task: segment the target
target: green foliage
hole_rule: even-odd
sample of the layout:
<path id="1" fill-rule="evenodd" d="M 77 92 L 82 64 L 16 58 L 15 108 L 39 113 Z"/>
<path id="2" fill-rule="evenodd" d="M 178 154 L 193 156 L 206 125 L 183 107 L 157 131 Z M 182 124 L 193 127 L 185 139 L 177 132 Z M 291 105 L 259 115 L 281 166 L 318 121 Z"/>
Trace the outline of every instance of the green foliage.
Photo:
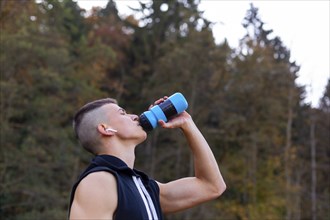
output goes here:
<path id="1" fill-rule="evenodd" d="M 74 1 L 67 0 L 21 1 L 5 1 L 1 2 L 0 17 L 1 31 L 0 72 L 1 99 L 0 178 L 0 219 L 66 219 L 71 187 L 77 176 L 89 162 L 91 156 L 84 152 L 72 135 L 71 119 L 76 110 L 88 101 L 108 96 L 116 98 L 122 106 L 134 113 L 143 112 L 155 99 L 179 91 L 185 95 L 189 103 L 189 112 L 208 140 L 217 159 L 228 188 L 220 198 L 187 211 L 166 216 L 167 219 L 283 219 L 289 216 L 293 219 L 311 219 L 313 214 L 310 190 L 313 185 L 311 174 L 311 141 L 316 138 L 316 171 L 317 219 L 327 219 L 329 215 L 329 145 L 330 89 L 329 81 L 319 107 L 315 109 L 303 103 L 304 89 L 294 84 L 300 67 L 290 60 L 290 51 L 278 37 L 270 38 L 271 30 L 265 30 L 257 9 L 252 5 L 243 21 L 247 33 L 241 40 L 238 48 L 230 48 L 226 41 L 219 45 L 215 45 L 209 23 L 198 9 L 199 1 L 185 0 L 156 1 L 149 3 L 140 3 L 141 8 L 135 10 L 145 14 L 139 21 L 130 16 L 121 19 L 113 0 L 104 8 L 96 8 L 87 17 Z M 194 175 L 192 159 L 180 132 L 157 129 L 150 133 L 147 141 L 137 148 L 136 167 L 147 172 L 150 176 L 164 183 L 180 177 Z M 311 135 L 311 125 L 316 127 L 315 137 Z"/>

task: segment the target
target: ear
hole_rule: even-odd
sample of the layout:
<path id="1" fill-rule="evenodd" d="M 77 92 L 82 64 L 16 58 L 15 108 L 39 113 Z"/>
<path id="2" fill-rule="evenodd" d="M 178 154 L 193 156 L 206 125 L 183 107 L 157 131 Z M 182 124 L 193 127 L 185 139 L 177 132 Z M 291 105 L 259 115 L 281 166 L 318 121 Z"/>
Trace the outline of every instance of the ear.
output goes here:
<path id="1" fill-rule="evenodd" d="M 98 132 L 105 136 L 112 136 L 116 133 L 115 132 L 107 130 L 107 128 L 108 126 L 104 124 L 99 124 L 97 127 Z"/>

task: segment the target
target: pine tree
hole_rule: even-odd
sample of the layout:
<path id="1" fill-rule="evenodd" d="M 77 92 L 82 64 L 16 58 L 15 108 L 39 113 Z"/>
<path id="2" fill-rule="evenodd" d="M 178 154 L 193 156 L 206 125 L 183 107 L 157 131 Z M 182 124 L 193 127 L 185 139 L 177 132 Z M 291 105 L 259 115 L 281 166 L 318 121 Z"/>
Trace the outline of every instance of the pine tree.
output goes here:
<path id="1" fill-rule="evenodd" d="M 278 37 L 270 38 L 271 30 L 265 30 L 263 21 L 259 18 L 258 9 L 252 5 L 243 21 L 243 25 L 246 29 L 247 33 L 240 42 L 240 47 L 237 49 L 232 71 L 232 83 L 227 94 L 227 99 L 231 117 L 227 117 L 225 123 L 231 122 L 231 129 L 236 128 L 236 135 L 232 144 L 237 145 L 239 155 L 244 158 L 244 162 L 236 165 L 245 167 L 239 174 L 241 179 L 238 191 L 243 199 L 240 205 L 245 211 L 240 213 L 242 218 L 257 219 L 265 215 L 269 218 L 283 218 L 282 213 L 275 210 L 281 210 L 293 204 L 294 192 L 291 173 L 293 167 L 292 148 L 292 121 L 294 117 L 294 109 L 300 102 L 301 91 L 294 83 L 299 67 L 290 61 L 290 51 L 286 48 Z M 278 181 L 283 174 L 277 171 L 283 168 L 279 165 L 282 159 L 284 160 L 286 173 L 285 181 Z M 287 196 L 288 203 L 285 207 L 282 194 Z M 281 155 L 281 146 L 285 146 L 285 156 Z M 286 186 L 286 193 L 280 189 Z M 287 134 L 285 139 L 283 136 L 283 132 Z M 270 209 L 273 205 L 278 208 Z"/>
<path id="2" fill-rule="evenodd" d="M 9 1 L 3 4 L 2 16 L 1 47 L 1 151 L 3 156 L 1 164 L 1 217 L 8 219 L 62 219 L 66 217 L 69 190 L 72 183 L 76 177 L 81 163 L 87 156 L 78 161 L 74 155 L 80 151 L 73 137 L 71 122 L 74 111 L 89 100 L 99 97 L 103 94 L 97 84 L 102 78 L 95 74 L 81 72 L 90 62 L 86 62 L 82 65 L 81 61 L 93 61 L 84 53 L 80 53 L 77 49 L 84 45 L 84 31 L 75 32 L 72 30 L 84 30 L 76 19 L 68 19 L 79 15 L 80 9 L 69 1 L 43 1 L 39 3 L 32 1 L 13 2 Z M 10 18 L 6 16 L 6 12 L 12 12 Z M 72 168 L 76 169 L 76 173 L 72 173 Z M 93 49 L 85 46 L 89 51 Z"/>

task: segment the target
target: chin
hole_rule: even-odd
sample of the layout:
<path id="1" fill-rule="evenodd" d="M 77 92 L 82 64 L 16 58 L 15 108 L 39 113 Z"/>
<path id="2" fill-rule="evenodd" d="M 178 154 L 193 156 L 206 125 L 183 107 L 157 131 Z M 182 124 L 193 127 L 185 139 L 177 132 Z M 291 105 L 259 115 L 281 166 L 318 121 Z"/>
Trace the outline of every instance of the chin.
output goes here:
<path id="1" fill-rule="evenodd" d="M 147 133 L 143 130 L 139 130 L 141 131 L 137 131 L 135 136 L 134 139 L 136 139 L 137 144 L 139 144 L 143 142 L 147 139 Z"/>
<path id="2" fill-rule="evenodd" d="M 141 143 L 145 141 L 147 138 L 147 134 L 144 130 L 143 133 L 145 134 L 141 135 Z"/>

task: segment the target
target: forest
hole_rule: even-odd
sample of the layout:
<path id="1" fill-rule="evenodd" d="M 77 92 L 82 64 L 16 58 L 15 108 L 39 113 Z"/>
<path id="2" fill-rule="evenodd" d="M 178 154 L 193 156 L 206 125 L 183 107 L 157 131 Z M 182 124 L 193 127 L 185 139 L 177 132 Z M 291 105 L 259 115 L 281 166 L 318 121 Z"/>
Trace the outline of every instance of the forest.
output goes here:
<path id="1" fill-rule="evenodd" d="M 212 34 L 212 23 L 203 17 L 203 13 L 198 10 L 199 0 L 172 0 L 143 3 L 133 12 L 142 15 L 138 20 L 134 15 L 120 17 L 114 1 L 110 0 L 104 8 L 94 8 L 89 14 L 72 0 L 1 0 L 0 7 L 0 54 L 1 92 L 0 115 L 1 121 L 0 152 L 0 218 L 4 220 L 66 219 L 71 188 L 78 176 L 94 157 L 82 149 L 75 137 L 72 127 L 73 114 L 83 105 L 92 100 L 108 97 L 115 98 L 127 111 L 138 115 L 147 109 L 158 98 L 178 92 L 184 94 L 189 104 L 188 111 L 210 144 L 227 185 L 227 190 L 217 199 L 191 209 L 165 216 L 166 220 L 313 220 L 330 219 L 330 79 L 316 108 L 305 102 L 306 88 L 296 83 L 300 67 L 290 56 L 290 50 L 272 30 L 266 28 L 257 8 L 251 4 L 241 22 L 247 33 L 240 39 L 238 48 L 231 48 L 227 41 L 216 44 Z M 137 148 L 135 168 L 144 171 L 152 178 L 162 182 L 193 175 L 193 161 L 188 147 L 180 132 L 158 128 L 148 134 L 148 139 Z M 167 4 L 167 11 L 161 5 Z"/>

